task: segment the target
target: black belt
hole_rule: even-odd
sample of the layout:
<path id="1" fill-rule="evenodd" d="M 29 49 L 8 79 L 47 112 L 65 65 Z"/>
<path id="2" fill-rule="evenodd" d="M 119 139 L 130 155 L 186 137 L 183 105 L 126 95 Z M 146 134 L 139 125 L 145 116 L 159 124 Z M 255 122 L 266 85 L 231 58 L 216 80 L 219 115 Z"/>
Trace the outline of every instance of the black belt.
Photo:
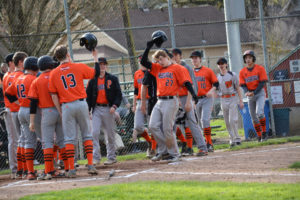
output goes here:
<path id="1" fill-rule="evenodd" d="M 80 101 L 84 101 L 84 98 L 80 99 L 78 100 Z"/>
<path id="2" fill-rule="evenodd" d="M 84 101 L 85 99 L 83 97 L 82 99 L 78 99 L 78 101 Z M 62 104 L 70 103 L 72 102 L 62 102 Z M 76 99 L 75 101 L 77 101 Z M 73 102 L 74 102 L 74 101 L 73 100 Z"/>
<path id="3" fill-rule="evenodd" d="M 169 99 L 173 99 L 175 97 L 173 96 L 159 96 L 158 99 L 163 99 L 164 100 Z"/>
<path id="4" fill-rule="evenodd" d="M 97 106 L 105 107 L 109 107 L 109 104 L 98 104 L 97 102 Z"/>
<path id="5" fill-rule="evenodd" d="M 201 99 L 202 99 L 208 96 L 204 95 L 203 96 L 199 96 L 196 98 Z"/>

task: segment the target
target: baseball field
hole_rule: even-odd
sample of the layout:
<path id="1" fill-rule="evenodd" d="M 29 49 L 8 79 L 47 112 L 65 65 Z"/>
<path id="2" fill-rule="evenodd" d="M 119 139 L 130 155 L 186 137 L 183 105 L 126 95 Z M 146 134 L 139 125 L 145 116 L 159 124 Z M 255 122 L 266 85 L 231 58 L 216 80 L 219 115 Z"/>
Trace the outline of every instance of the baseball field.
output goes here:
<path id="1" fill-rule="evenodd" d="M 271 139 L 263 143 L 251 142 L 244 142 L 241 146 L 230 149 L 225 145 L 217 145 L 215 152 L 203 157 L 182 157 L 182 161 L 177 163 L 169 164 L 163 161 L 157 162 L 152 162 L 145 158 L 145 153 L 117 157 L 119 162 L 111 166 L 105 166 L 101 163 L 96 167 L 100 173 L 96 176 L 88 176 L 85 165 L 85 161 L 81 161 L 78 170 L 78 177 L 73 179 L 68 179 L 64 178 L 45 181 L 10 180 L 8 175 L 0 175 L 0 185 L 1 199 L 121 199 L 219 199 L 225 200 L 234 199 L 300 199 L 300 136 L 295 137 Z M 113 176 L 109 177 L 109 173 L 113 170 L 114 172 Z"/>

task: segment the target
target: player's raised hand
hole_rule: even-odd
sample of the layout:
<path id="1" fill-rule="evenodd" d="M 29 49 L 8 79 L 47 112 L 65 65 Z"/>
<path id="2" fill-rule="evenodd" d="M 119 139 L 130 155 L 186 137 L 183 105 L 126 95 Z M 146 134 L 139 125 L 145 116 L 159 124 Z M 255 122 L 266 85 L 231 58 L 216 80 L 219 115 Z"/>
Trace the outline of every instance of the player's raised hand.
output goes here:
<path id="1" fill-rule="evenodd" d="M 150 49 L 153 47 L 154 43 L 154 42 L 155 41 L 151 40 L 147 42 L 147 48 Z"/>
<path id="2" fill-rule="evenodd" d="M 98 53 L 97 49 L 93 49 L 92 52 L 93 57 L 95 62 L 98 62 Z"/>

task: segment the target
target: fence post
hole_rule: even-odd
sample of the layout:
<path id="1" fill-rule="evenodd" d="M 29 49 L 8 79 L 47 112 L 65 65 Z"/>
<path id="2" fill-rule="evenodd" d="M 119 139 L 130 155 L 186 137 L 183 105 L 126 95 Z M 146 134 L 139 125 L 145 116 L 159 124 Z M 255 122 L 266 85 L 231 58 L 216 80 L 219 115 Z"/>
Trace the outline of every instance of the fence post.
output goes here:
<path id="1" fill-rule="evenodd" d="M 271 121 L 272 133 L 276 134 L 274 119 L 272 103 L 271 92 L 270 82 L 269 71 L 268 60 L 267 56 L 266 42 L 264 26 L 264 18 L 263 11 L 262 0 L 259 0 L 259 11 L 261 28 L 262 42 L 263 51 L 264 55 L 264 63 L 268 78 L 269 81 L 268 81 L 266 85 L 267 85 L 267 90 L 269 101 L 270 117 Z"/>
<path id="2" fill-rule="evenodd" d="M 124 58 L 122 55 L 121 59 L 122 57 L 122 70 L 123 78 L 123 82 L 125 82 L 125 71 L 124 67 L 125 69 L 124 64 Z"/>
<path id="3" fill-rule="evenodd" d="M 172 0 L 168 0 L 168 4 L 169 20 L 170 26 L 171 40 L 172 48 L 176 48 L 175 33 L 174 26 L 173 17 L 172 4 Z"/>
<path id="4" fill-rule="evenodd" d="M 69 15 L 67 1 L 68 0 L 64 0 L 64 4 L 65 20 L 66 24 L 67 34 L 69 49 L 70 56 L 73 61 L 73 56 L 72 43 L 71 32 L 70 30 Z"/>

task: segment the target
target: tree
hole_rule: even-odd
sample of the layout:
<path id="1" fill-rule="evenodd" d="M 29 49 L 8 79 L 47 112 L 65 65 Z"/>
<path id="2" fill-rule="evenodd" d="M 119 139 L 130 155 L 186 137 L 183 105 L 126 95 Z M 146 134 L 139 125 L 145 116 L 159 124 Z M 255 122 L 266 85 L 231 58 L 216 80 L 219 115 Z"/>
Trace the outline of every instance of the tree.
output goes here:
<path id="1" fill-rule="evenodd" d="M 62 32 L 66 31 L 64 8 L 62 0 L 0 0 L 0 25 L 1 23 L 0 32 L 0 44 L 5 47 L 9 52 L 18 51 L 24 51 L 30 55 L 40 56 L 49 52 L 49 50 L 58 39 L 63 35 Z M 94 14 L 93 10 L 97 9 L 97 16 L 104 16 L 106 11 L 110 6 L 113 7 L 114 3 L 106 0 L 67 0 L 69 11 L 69 18 L 73 19 L 77 14 L 86 10 L 85 14 L 87 17 Z M 74 26 L 80 22 L 80 20 L 71 21 L 71 26 Z M 86 27 L 81 27 L 82 31 Z M 79 18 L 83 20 L 85 18 Z"/>

